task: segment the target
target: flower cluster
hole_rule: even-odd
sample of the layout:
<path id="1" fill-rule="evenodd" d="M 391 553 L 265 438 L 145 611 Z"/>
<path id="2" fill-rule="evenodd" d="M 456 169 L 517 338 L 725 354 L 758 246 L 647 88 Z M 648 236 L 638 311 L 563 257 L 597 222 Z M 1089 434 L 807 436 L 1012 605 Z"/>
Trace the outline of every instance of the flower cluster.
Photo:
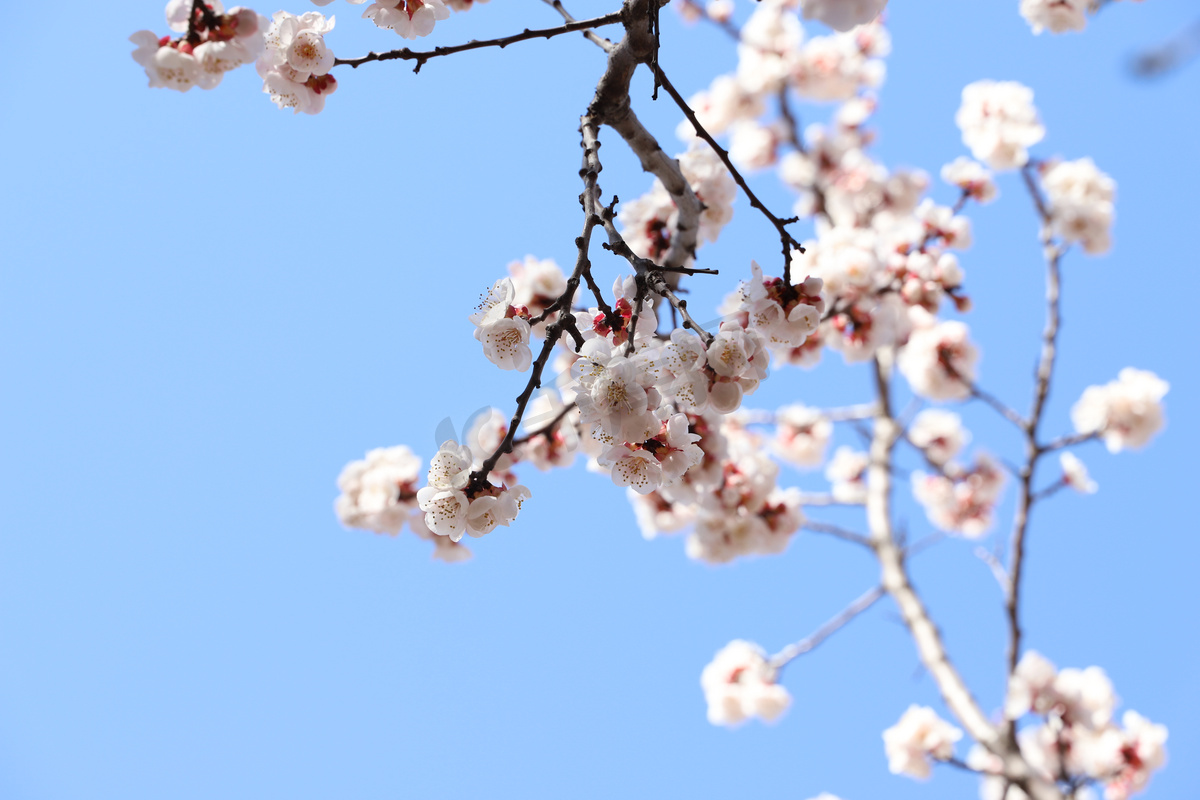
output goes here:
<path id="1" fill-rule="evenodd" d="M 449 18 L 450 10 L 444 0 L 374 0 L 361 16 L 371 19 L 377 27 L 393 30 L 404 39 L 413 39 L 430 35 L 437 21 Z M 464 10 L 472 5 L 470 0 L 459 0 L 451 3 L 455 10 Z M 321 6 L 329 5 L 334 0 L 313 0 L 314 4 Z M 352 4 L 361 5 L 368 0 L 347 0 Z"/>
<path id="2" fill-rule="evenodd" d="M 481 342 L 485 356 L 503 370 L 527 371 L 532 363 L 532 352 L 529 345 L 531 331 L 529 310 L 525 307 L 514 306 L 516 291 L 513 280 L 509 278 L 498 279 L 468 319 L 476 326 L 475 338 Z"/>
<path id="3" fill-rule="evenodd" d="M 1030 26 L 1034 34 L 1040 34 L 1047 29 L 1056 34 L 1071 31 L 1083 31 L 1087 23 L 1087 14 L 1096 12 L 1105 0 L 1020 0 L 1019 13 Z"/>
<path id="4" fill-rule="evenodd" d="M 771 443 L 772 451 L 781 459 L 795 466 L 809 468 L 819 466 L 823 461 L 833 430 L 833 423 L 821 411 L 798 404 L 778 408 L 775 415 L 776 433 Z"/>
<path id="5" fill-rule="evenodd" d="M 939 409 L 928 409 L 919 413 L 914 419 L 907 433 L 908 440 L 923 453 L 928 460 L 935 464 L 944 465 L 956 456 L 970 440 L 970 434 L 962 425 L 961 418 L 955 413 Z"/>
<path id="6" fill-rule="evenodd" d="M 1018 82 L 983 80 L 968 85 L 963 89 L 961 106 L 957 113 L 955 120 L 962 133 L 963 141 L 976 157 L 998 171 L 1019 168 L 1028 162 L 1028 148 L 1042 140 L 1045 130 L 1033 105 L 1033 91 Z"/>
<path id="7" fill-rule="evenodd" d="M 1117 379 L 1105 385 L 1088 387 L 1071 410 L 1071 418 L 1078 433 L 1097 435 L 1103 439 L 1109 451 L 1115 453 L 1129 447 L 1142 448 L 1164 425 L 1162 399 L 1169 390 L 1169 384 L 1151 372 L 1124 367 L 1120 372 Z"/>
<path id="8" fill-rule="evenodd" d="M 701 684 L 708 706 L 707 715 L 709 722 L 715 725 L 735 726 L 753 716 L 772 722 L 790 706 L 791 698 L 786 689 L 775 682 L 775 672 L 768 662 L 764 651 L 753 643 L 741 640 L 734 640 L 724 647 L 704 669 L 701 676 Z"/>
<path id="9" fill-rule="evenodd" d="M 425 516 L 418 508 L 417 498 L 421 461 L 408 447 L 401 445 L 387 448 L 376 448 L 367 453 L 365 459 L 351 462 L 341 471 L 337 483 L 341 493 L 335 502 L 335 510 L 343 526 L 393 535 L 398 534 L 406 523 L 418 537 L 435 542 L 434 559 L 455 563 L 470 558 L 470 551 L 464 546 L 445 537 L 433 535 L 425 523 Z"/>
<path id="10" fill-rule="evenodd" d="M 1090 157 L 1073 161 L 1061 161 L 1042 166 L 1042 184 L 1048 196 L 1051 227 L 1066 242 L 1080 242 L 1088 254 L 1106 253 L 1111 243 L 1110 231 L 1114 215 L 1115 182 L 1107 175 L 1097 169 Z"/>
<path id="11" fill-rule="evenodd" d="M 193 10 L 193 0 L 171 0 L 166 7 L 166 16 L 170 29 L 184 35 L 174 38 L 167 36 L 159 37 L 149 30 L 138 31 L 129 38 L 138 47 L 132 54 L 134 60 L 144 68 L 151 88 L 167 88 L 185 92 L 194 86 L 207 90 L 218 86 L 226 72 L 256 60 L 263 47 L 263 33 L 268 21 L 250 9 L 235 6 L 226 12 L 220 0 L 212 0 Z"/>
<path id="12" fill-rule="evenodd" d="M 883 732 L 883 737 L 890 770 L 893 774 L 907 774 L 920 779 L 928 778 L 931 773 L 931 759 L 945 761 L 953 757 L 955 744 L 962 736 L 962 731 L 939 717 L 933 709 L 913 704 L 907 709 L 896 724 Z"/>
<path id="13" fill-rule="evenodd" d="M 981 537 L 990 529 L 995 509 L 1005 482 L 1004 472 L 994 460 L 985 454 L 977 454 L 974 465 L 970 469 L 948 461 L 941 472 L 933 475 L 918 471 L 914 473 L 912 483 L 914 496 L 925 509 L 930 522 L 941 530 L 973 539 Z"/>
<path id="14" fill-rule="evenodd" d="M 806 19 L 817 19 L 838 31 L 845 32 L 856 26 L 870 22 L 876 18 L 887 5 L 888 0 L 801 0 L 802 15 Z"/>
<path id="15" fill-rule="evenodd" d="M 1062 778 L 1092 780 L 1103 782 L 1106 800 L 1123 800 L 1146 787 L 1153 772 L 1165 765 L 1167 730 L 1132 711 L 1125 711 L 1118 726 L 1114 719 L 1116 699 L 1111 682 L 1100 667 L 1059 669 L 1035 651 L 1025 653 L 1010 680 L 1005 709 L 1007 718 L 1017 720 L 1030 713 L 1042 718 L 1041 723 L 1023 728 L 1017 737 L 1023 757 L 1046 781 Z M 984 752 L 972 751 L 967 764 L 985 773 L 999 773 L 999 766 Z"/>
<path id="16" fill-rule="evenodd" d="M 324 108 L 325 98 L 336 90 L 337 82 L 329 72 L 334 63 L 334 55 L 325 44 L 324 36 L 334 28 L 334 17 L 327 18 L 316 12 L 307 12 L 298 16 L 280 10 L 274 16 L 271 24 L 265 35 L 265 49 L 255 65 L 264 82 L 263 90 L 279 108 L 293 108 L 295 113 L 317 114 Z"/>
<path id="17" fill-rule="evenodd" d="M 420 509 L 425 512 L 424 521 L 431 532 L 458 542 L 465 533 L 475 538 L 483 537 L 499 526 L 507 526 L 516 519 L 524 501 L 532 495 L 523 484 L 512 487 L 488 484 L 482 488 L 471 482 L 470 477 L 475 457 L 470 447 L 449 440 L 443 443 L 438 452 L 431 461 L 426 486 L 417 491 L 416 498 Z"/>
<path id="18" fill-rule="evenodd" d="M 897 360 L 897 366 L 917 394 L 935 400 L 961 400 L 970 395 L 979 351 L 968 339 L 968 329 L 964 323 L 957 321 L 934 322 L 930 319 L 928 324 L 913 331 Z"/>

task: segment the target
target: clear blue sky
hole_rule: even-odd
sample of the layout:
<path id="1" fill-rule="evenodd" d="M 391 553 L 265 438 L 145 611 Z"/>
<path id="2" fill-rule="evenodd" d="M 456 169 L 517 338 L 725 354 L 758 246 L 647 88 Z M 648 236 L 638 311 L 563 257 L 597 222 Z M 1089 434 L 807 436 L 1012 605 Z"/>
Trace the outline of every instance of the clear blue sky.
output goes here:
<path id="1" fill-rule="evenodd" d="M 902 628 L 886 602 L 786 672 L 795 703 L 779 725 L 720 730 L 705 722 L 699 670 L 731 638 L 750 638 L 773 650 L 809 632 L 876 580 L 867 556 L 812 534 L 800 535 L 785 556 L 713 569 L 685 558 L 680 540 L 642 541 L 621 491 L 583 470 L 526 477 L 534 494 L 517 527 L 489 535 L 468 565 L 431 563 L 426 543 L 342 530 L 332 512 L 337 471 L 371 447 L 406 442 L 427 460 L 444 417 L 459 427 L 482 405 L 508 406 L 524 379 L 486 364 L 465 318 L 480 291 L 526 253 L 570 264 L 579 227 L 577 124 L 603 65 L 602 53 L 573 36 L 431 61 L 418 76 L 396 63 L 338 72 L 341 87 L 316 119 L 277 111 L 248 67 L 211 93 L 150 91 L 125 39 L 140 27 L 165 32 L 160 1 L 8 5 L 0 41 L 11 65 L 2 87 L 5 176 L 0 212 L 0 798 L 16 800 L 734 797 L 808 798 L 826 790 L 849 800 L 974 797 L 974 778 L 941 770 L 928 787 L 887 773 L 880 735 L 911 702 L 941 706 Z M 1027 643 L 1062 666 L 1103 665 L 1125 705 L 1169 726 L 1171 762 L 1147 796 L 1192 799 L 1200 785 L 1200 684 L 1196 682 L 1199 543 L 1191 496 L 1197 448 L 1195 187 L 1200 184 L 1200 63 L 1151 84 L 1124 75 L 1127 57 L 1192 22 L 1194 6 L 1181 0 L 1113 4 L 1082 35 L 1033 37 L 1010 0 L 985 3 L 895 1 L 889 15 L 895 44 L 879 112 L 877 158 L 930 171 L 965 152 L 952 119 L 963 84 L 986 77 L 1030 84 L 1049 133 L 1037 155 L 1090 156 L 1119 183 L 1115 248 L 1105 259 L 1068 258 L 1062 367 L 1046 429 L 1064 431 L 1079 391 L 1133 364 L 1169 379 L 1168 430 L 1145 451 L 1112 457 L 1095 444 L 1081 452 L 1102 488 L 1097 496 L 1063 495 L 1036 512 L 1027 578 Z M 1023 407 L 1040 327 L 1041 266 L 1032 211 L 1011 175 L 997 204 L 974 212 L 976 247 L 963 256 L 986 386 Z M 1001 702 L 1004 635 L 998 588 L 968 545 L 952 541 L 914 562 L 915 578 L 944 629 L 951 652 L 989 710 Z M 755 258 L 774 259 L 772 230 L 739 199 L 734 223 L 704 257 L 724 275 L 694 282 L 693 306 L 716 303 Z M 736 60 L 718 31 L 683 27 L 666 12 L 662 66 L 689 95 Z M 838 404 L 866 399 L 867 376 L 831 360 L 816 372 L 779 371 L 750 404 Z M 496 0 L 440 25 L 429 46 L 557 23 L 543 3 Z M 335 52 L 352 55 L 402 44 L 336 2 Z M 610 132 L 602 186 L 631 200 L 649 186 Z M 983 409 L 965 409 L 977 442 L 1014 455 L 1019 443 Z M 677 113 L 638 82 L 637 112 L 668 143 Z M 758 183 L 778 208 L 788 201 L 768 174 Z M 604 13 L 617 3 L 571 3 L 578 16 Z M 917 508 L 903 510 L 914 536 L 928 529 Z M 818 489 L 815 476 L 787 473 L 788 482 Z M 805 121 L 825 118 L 828 107 L 803 107 Z M 597 250 L 603 276 L 621 268 Z"/>

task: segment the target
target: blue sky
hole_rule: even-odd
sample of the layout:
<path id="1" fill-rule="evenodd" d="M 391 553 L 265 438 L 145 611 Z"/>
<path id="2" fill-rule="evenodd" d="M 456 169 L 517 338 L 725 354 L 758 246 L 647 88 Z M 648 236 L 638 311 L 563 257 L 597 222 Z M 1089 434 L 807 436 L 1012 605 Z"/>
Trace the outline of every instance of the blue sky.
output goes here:
<path id="1" fill-rule="evenodd" d="M 159 2 L 11 7 L 0 40 L 15 66 L 1 90 L 7 191 L 0 197 L 0 437 L 0 797 L 18 800 L 181 798 L 727 797 L 733 793 L 804 799 L 828 790 L 848 800 L 975 796 L 974 778 L 942 770 L 928 786 L 888 774 L 879 735 L 913 702 L 941 707 L 892 608 L 885 602 L 786 672 L 795 704 L 778 725 L 716 730 L 705 722 L 699 670 L 730 638 L 751 638 L 771 650 L 804 636 L 877 579 L 865 554 L 807 533 L 782 556 L 715 568 L 688 561 L 678 540 L 642 541 L 621 491 L 581 469 L 525 478 L 534 493 L 517 526 L 482 539 L 469 565 L 431 563 L 425 543 L 342 530 L 332 512 L 337 471 L 372 447 L 406 442 L 427 460 L 442 419 L 459 427 L 489 403 L 506 410 L 524 380 L 485 363 L 466 318 L 479 292 L 526 253 L 570 264 L 579 227 L 577 125 L 603 64 L 602 53 L 573 36 L 431 61 L 417 76 L 400 64 L 372 64 L 345 75 L 320 117 L 294 117 L 273 107 L 248 67 L 209 93 L 150 91 L 125 39 L 140 27 L 165 32 Z M 1112 457 L 1096 444 L 1080 451 L 1102 488 L 1095 497 L 1064 494 L 1036 510 L 1026 584 L 1027 642 L 1061 666 L 1104 666 L 1124 704 L 1169 727 L 1171 761 L 1146 796 L 1185 799 L 1200 786 L 1200 690 L 1195 683 L 1198 531 L 1188 498 L 1199 439 L 1192 300 L 1200 290 L 1193 240 L 1200 64 L 1148 83 L 1126 77 L 1129 55 L 1190 24 L 1195 9 L 1180 1 L 1112 4 L 1081 35 L 1033 37 L 1011 3 L 894 2 L 889 16 L 894 48 L 877 118 L 879 159 L 935 172 L 964 151 L 952 119 L 963 84 L 986 77 L 1030 84 L 1049 134 L 1036 155 L 1090 156 L 1118 182 L 1116 245 L 1108 257 L 1066 259 L 1063 359 L 1045 430 L 1067 432 L 1069 408 L 1086 385 L 1110 381 L 1124 365 L 1150 369 L 1170 381 L 1167 430 L 1146 450 Z M 1023 408 L 1041 325 L 1041 268 L 1034 216 L 1015 176 L 1004 177 L 999 203 L 972 211 L 976 244 L 962 259 L 976 309 L 968 318 L 983 349 L 981 383 Z M 914 577 L 944 630 L 951 653 L 989 710 L 1002 699 L 1003 620 L 998 589 L 967 543 L 949 542 L 913 561 Z M 704 256 L 723 276 L 694 281 L 692 306 L 710 305 L 778 249 L 769 226 L 739 198 L 733 223 Z M 664 16 L 663 68 L 688 95 L 736 62 L 723 35 Z M 831 359 L 815 372 L 779 370 L 748 404 L 842 404 L 866 399 L 867 375 Z M 543 3 L 494 1 L 440 25 L 429 46 L 557 23 Z M 335 52 L 349 56 L 401 44 L 336 2 Z M 649 184 L 610 132 L 602 186 L 632 200 Z M 638 81 L 635 109 L 669 149 L 678 113 Z M 1003 455 L 1020 444 L 985 408 L 965 407 L 976 441 Z M 778 209 L 790 202 L 768 174 L 755 183 Z M 914 536 L 929 528 L 911 503 L 902 510 Z M 577 2 L 576 16 L 606 13 L 612 4 Z M 794 484 L 819 489 L 815 475 L 786 473 Z M 830 108 L 803 106 L 804 120 L 824 120 Z"/>

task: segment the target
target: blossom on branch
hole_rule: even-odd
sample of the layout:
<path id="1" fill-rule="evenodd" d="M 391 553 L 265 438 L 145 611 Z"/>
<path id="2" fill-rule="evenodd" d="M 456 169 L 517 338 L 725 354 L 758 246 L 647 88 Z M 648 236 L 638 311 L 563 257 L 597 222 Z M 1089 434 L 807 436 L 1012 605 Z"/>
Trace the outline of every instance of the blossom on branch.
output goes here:
<path id="1" fill-rule="evenodd" d="M 701 676 L 701 684 L 708 706 L 707 715 L 709 722 L 715 725 L 735 726 L 752 717 L 758 717 L 766 721 L 775 721 L 791 703 L 790 693 L 776 682 L 775 672 L 766 659 L 766 654 L 758 645 L 742 640 L 734 640 L 724 647 L 704 669 Z"/>
<path id="2" fill-rule="evenodd" d="M 957 321 L 930 322 L 914 331 L 897 358 L 897 366 L 916 394 L 935 400 L 963 400 L 971 394 L 971 384 L 975 378 L 975 369 L 979 358 L 978 349 L 968 339 L 968 328 L 964 323 Z"/>
<path id="3" fill-rule="evenodd" d="M 1102 386 L 1089 386 L 1071 410 L 1071 418 L 1077 432 L 1083 434 L 1094 433 L 1102 438 L 1110 452 L 1115 453 L 1127 448 L 1141 448 L 1164 426 L 1162 399 L 1169 390 L 1169 384 L 1151 372 L 1127 367 L 1121 370 L 1116 380 Z"/>
<path id="4" fill-rule="evenodd" d="M 923 780 L 931 775 L 931 759 L 942 761 L 952 758 L 954 754 L 954 744 L 963 736 L 962 731 L 939 717 L 933 709 L 914 705 L 909 707 L 896 724 L 884 731 L 883 736 L 890 771 L 894 774 L 906 774 Z"/>
<path id="5" fill-rule="evenodd" d="M 1059 161 L 1043 168 L 1042 183 L 1048 196 L 1051 227 L 1066 242 L 1080 242 L 1087 254 L 1105 253 L 1111 246 L 1111 230 L 1114 214 L 1115 182 L 1107 175 L 1097 169 L 1089 157 L 1074 161 Z"/>
<path id="6" fill-rule="evenodd" d="M 265 49 L 256 63 L 256 69 L 264 81 L 263 90 L 279 108 L 293 108 L 295 113 L 315 114 L 323 110 L 326 97 L 337 89 L 337 81 L 328 73 L 334 63 L 334 56 L 324 43 L 324 35 L 331 31 L 336 23 L 333 17 L 327 19 L 318 12 L 307 12 L 298 17 L 280 10 L 274 16 L 271 24 L 265 35 Z"/>
<path id="7" fill-rule="evenodd" d="M 231 8 L 227 14 L 219 0 L 211 0 L 203 9 L 197 9 L 194 17 L 192 0 L 173 0 L 165 7 L 168 24 L 172 30 L 185 34 L 179 38 L 159 37 L 149 30 L 136 31 L 129 39 L 137 46 L 131 57 L 145 69 L 151 88 L 168 88 L 184 92 L 195 86 L 205 90 L 215 88 L 222 80 L 224 73 L 256 60 L 263 47 L 263 33 L 268 24 L 267 20 L 251 10 L 240 6 Z"/>
<path id="8" fill-rule="evenodd" d="M 416 506 L 416 495 L 421 461 L 408 447 L 402 445 L 386 448 L 376 448 L 367 453 L 365 459 L 348 463 L 338 477 L 337 484 L 341 493 L 335 503 L 335 510 L 342 524 L 348 527 L 395 535 L 399 532 Z"/>
<path id="9" fill-rule="evenodd" d="M 983 80 L 967 85 L 962 91 L 962 104 L 954 119 L 962 132 L 963 140 L 975 157 L 998 171 L 1020 168 L 1028 162 L 1028 148 L 1043 139 L 1045 132 L 1033 103 L 1033 91 L 1018 82 Z"/>

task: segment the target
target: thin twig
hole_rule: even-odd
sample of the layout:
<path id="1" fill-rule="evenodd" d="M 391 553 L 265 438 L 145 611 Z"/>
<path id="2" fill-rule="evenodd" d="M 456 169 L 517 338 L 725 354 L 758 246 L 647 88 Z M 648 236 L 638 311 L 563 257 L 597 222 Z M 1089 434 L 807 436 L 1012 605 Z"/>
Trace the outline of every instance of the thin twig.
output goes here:
<path id="1" fill-rule="evenodd" d="M 882 586 L 876 586 L 864 593 L 836 615 L 807 637 L 784 648 L 769 660 L 770 666 L 777 671 L 781 669 L 797 657 L 813 650 L 832 635 L 868 609 L 886 594 Z"/>
<path id="2" fill-rule="evenodd" d="M 427 61 L 433 58 L 481 48 L 494 47 L 502 48 L 517 42 L 538 38 L 548 39 L 559 35 L 622 22 L 624 12 L 614 12 L 603 16 L 587 20 L 570 22 L 558 27 L 534 30 L 526 29 L 520 33 L 488 40 L 473 40 L 461 45 L 439 46 L 429 51 L 414 51 L 406 48 L 380 53 L 372 52 L 363 57 L 347 59 L 335 59 L 334 66 L 347 65 L 355 68 L 367 62 L 397 60 L 415 60 L 414 72 L 418 72 Z"/>
<path id="3" fill-rule="evenodd" d="M 761 212 L 771 223 L 779 234 L 783 250 L 784 262 L 783 277 L 786 291 L 791 290 L 791 277 L 790 273 L 791 249 L 804 253 L 805 249 L 786 229 L 786 225 L 799 220 L 795 217 L 782 219 L 773 214 L 749 187 L 744 178 L 733 164 L 727 151 L 721 147 L 699 121 L 695 113 L 669 80 L 661 68 L 655 65 L 655 73 L 661 84 L 690 122 L 698 135 L 711 146 L 749 200 L 752 206 Z"/>
<path id="4" fill-rule="evenodd" d="M 839 526 L 812 520 L 805 520 L 801 527 L 806 530 L 830 535 L 845 541 L 869 548 L 871 547 L 869 538 Z"/>
<path id="5" fill-rule="evenodd" d="M 584 30 L 583 35 L 606 52 L 609 52 L 616 45 L 610 40 L 601 36 L 590 30 Z M 542 0 L 548 5 L 555 9 L 569 23 L 577 21 L 564 7 L 561 0 Z"/>

